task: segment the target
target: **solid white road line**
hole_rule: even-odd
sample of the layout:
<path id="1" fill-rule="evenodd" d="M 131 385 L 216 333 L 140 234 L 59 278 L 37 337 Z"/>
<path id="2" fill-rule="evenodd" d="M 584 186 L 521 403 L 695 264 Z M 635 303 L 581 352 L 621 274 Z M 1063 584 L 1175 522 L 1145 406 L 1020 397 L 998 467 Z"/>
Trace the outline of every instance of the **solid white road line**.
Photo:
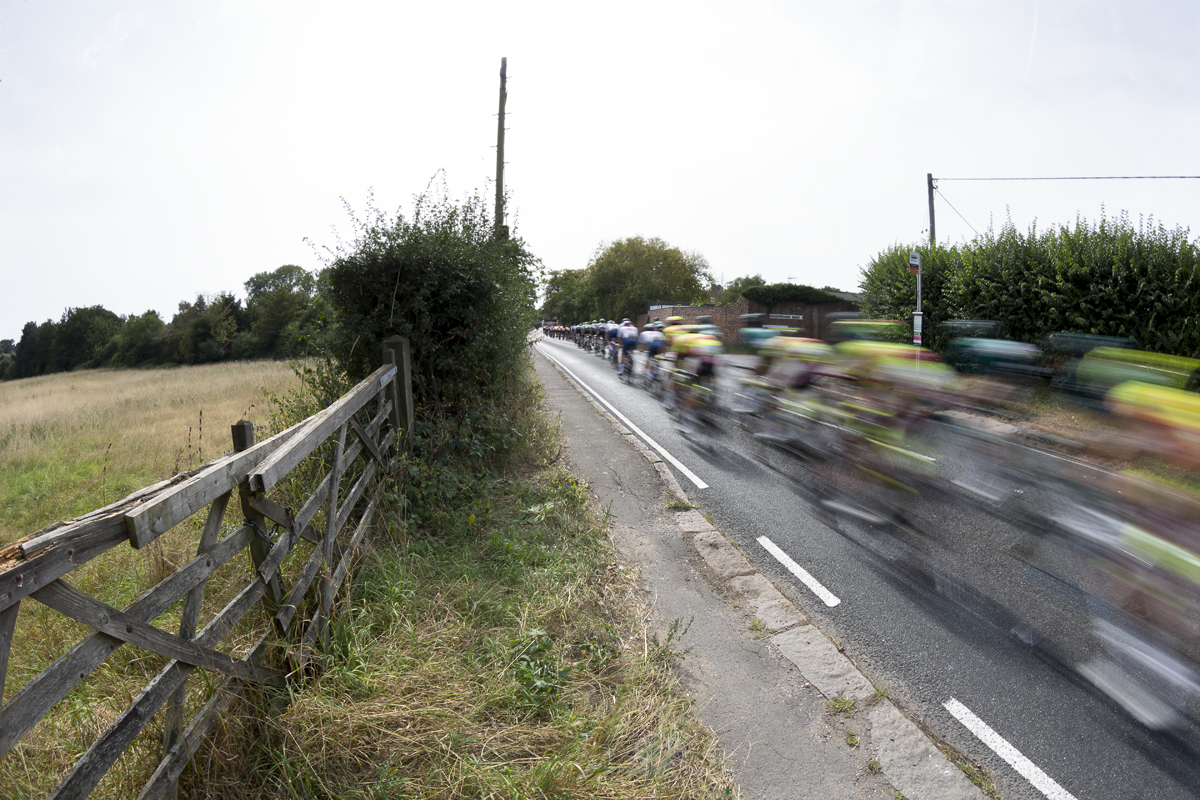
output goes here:
<path id="1" fill-rule="evenodd" d="M 555 363 L 577 383 L 591 394 L 625 424 L 632 431 L 662 455 L 662 457 L 674 466 L 700 489 L 709 488 L 708 484 L 703 481 L 654 440 L 645 433 L 614 407 L 603 397 L 584 382 L 561 362 L 539 346 L 539 350 L 546 357 Z"/>
<path id="2" fill-rule="evenodd" d="M 952 697 L 942 705 L 978 738 L 1024 777 L 1037 789 L 1050 800 L 1076 800 L 1073 795 L 1064 789 L 1019 751 L 955 698 Z"/>
<path id="3" fill-rule="evenodd" d="M 839 605 L 841 601 L 809 573 L 795 562 L 766 536 L 761 536 L 756 541 L 773 556 L 825 603 L 829 608 Z"/>

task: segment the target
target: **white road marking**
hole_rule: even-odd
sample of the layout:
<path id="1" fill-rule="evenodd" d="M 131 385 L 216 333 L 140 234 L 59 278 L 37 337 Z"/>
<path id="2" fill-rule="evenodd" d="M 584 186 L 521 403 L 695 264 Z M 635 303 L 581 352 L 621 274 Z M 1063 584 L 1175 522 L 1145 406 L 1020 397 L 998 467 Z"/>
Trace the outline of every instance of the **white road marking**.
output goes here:
<path id="1" fill-rule="evenodd" d="M 960 702 L 952 697 L 942 705 L 978 738 L 1024 777 L 1037 789 L 1050 800 L 1076 800 L 1073 795 L 1064 789 L 1007 741 Z"/>
<path id="2" fill-rule="evenodd" d="M 710 488 L 708 484 L 703 481 L 659 444 L 645 433 L 614 407 L 603 397 L 578 377 L 561 362 L 539 346 L 539 350 L 546 357 L 555 363 L 575 381 L 609 409 L 616 416 L 632 431 L 662 455 L 662 457 L 674 466 L 700 489 Z"/>
<path id="3" fill-rule="evenodd" d="M 833 607 L 839 605 L 841 601 L 809 573 L 795 562 L 766 536 L 761 536 L 756 541 L 803 583 L 829 607 Z"/>

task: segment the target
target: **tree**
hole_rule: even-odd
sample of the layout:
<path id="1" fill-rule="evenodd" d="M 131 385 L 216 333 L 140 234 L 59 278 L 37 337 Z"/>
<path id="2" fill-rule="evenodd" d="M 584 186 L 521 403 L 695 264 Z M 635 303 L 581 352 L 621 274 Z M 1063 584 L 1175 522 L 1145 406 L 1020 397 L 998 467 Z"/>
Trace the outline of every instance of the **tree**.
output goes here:
<path id="1" fill-rule="evenodd" d="M 10 355 L 14 352 L 15 344 L 15 340 L 11 339 L 0 339 L 0 354 Z"/>
<path id="2" fill-rule="evenodd" d="M 719 301 L 721 305 L 732 305 L 744 294 L 747 289 L 757 286 L 767 286 L 766 280 L 759 274 L 754 274 L 756 275 L 739 277 L 730 282 L 721 293 Z"/>
<path id="3" fill-rule="evenodd" d="M 115 350 L 109 361 L 109 365 L 130 367 L 153 363 L 161 356 L 166 325 L 156 311 L 149 310 L 140 316 L 131 316 L 126 319 L 121 329 L 114 338 Z"/>
<path id="4" fill-rule="evenodd" d="M 632 318 L 644 311 L 648 303 L 661 300 L 684 304 L 704 301 L 707 296 L 706 287 L 712 283 L 711 268 L 701 254 L 684 252 L 656 238 L 646 239 L 636 236 L 599 246 L 587 268 L 590 293 L 599 316 L 610 319 Z"/>
<path id="5" fill-rule="evenodd" d="M 13 373 L 16 378 L 34 377 L 49 372 L 51 352 L 56 325 L 52 320 L 47 320 L 40 325 L 33 322 L 27 322 L 23 328 L 22 335 L 15 348 L 14 355 L 15 366 Z"/>
<path id="6" fill-rule="evenodd" d="M 257 273 L 244 283 L 247 294 L 247 306 L 251 305 L 264 296 L 281 289 L 297 292 L 310 297 L 314 295 L 317 281 L 311 273 L 296 265 L 284 265 L 272 271 Z"/>
<path id="7" fill-rule="evenodd" d="M 317 289 L 317 278 L 299 266 L 285 264 L 273 271 L 258 273 L 244 283 L 247 294 L 246 311 L 249 327 L 253 334 L 252 351 L 260 357 L 284 358 L 299 354 L 301 350 L 301 341 L 314 333 L 320 310 Z M 239 352 L 246 347 L 240 343 L 237 348 Z"/>
<path id="8" fill-rule="evenodd" d="M 860 309 L 862 315 L 869 318 L 892 319 L 911 324 L 916 307 L 916 275 L 910 272 L 909 262 L 910 252 L 920 252 L 921 258 L 923 328 L 922 335 L 923 344 L 937 349 L 942 343 L 941 324 L 952 317 L 947 301 L 948 279 L 961 259 L 957 247 L 931 247 L 925 243 L 911 246 L 896 244 L 876 255 L 862 271 L 862 301 Z"/>
<path id="9" fill-rule="evenodd" d="M 553 319 L 563 324 L 577 324 L 592 319 L 598 313 L 594 309 L 594 299 L 589 286 L 587 269 L 583 269 L 550 271 L 544 283 L 546 298 L 542 308 L 542 316 L 547 319 Z"/>
<path id="10" fill-rule="evenodd" d="M 97 304 L 91 307 L 66 309 L 56 329 L 52 344 L 48 372 L 70 371 L 81 367 L 92 366 L 102 350 L 121 327 L 121 317 Z"/>
<path id="11" fill-rule="evenodd" d="M 198 294 L 194 303 L 180 302 L 177 311 L 162 338 L 163 344 L 161 355 L 162 360 L 185 364 L 204 363 L 224 360 L 231 355 L 231 345 L 238 331 L 237 318 L 241 304 L 231 293 L 223 293 L 211 299 Z"/>

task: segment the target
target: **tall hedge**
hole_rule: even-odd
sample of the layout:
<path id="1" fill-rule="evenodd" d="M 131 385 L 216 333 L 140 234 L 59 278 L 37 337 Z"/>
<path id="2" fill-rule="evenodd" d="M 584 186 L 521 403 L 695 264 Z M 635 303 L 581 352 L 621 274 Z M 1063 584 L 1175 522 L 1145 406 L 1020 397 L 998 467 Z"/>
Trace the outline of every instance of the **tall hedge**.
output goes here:
<path id="1" fill-rule="evenodd" d="M 327 339 L 331 353 L 354 381 L 363 378 L 379 365 L 381 340 L 395 334 L 410 338 L 414 398 L 419 405 L 452 407 L 497 395 L 507 377 L 514 374 L 535 321 L 536 261 L 519 238 L 496 238 L 488 202 L 477 195 L 457 204 L 442 193 L 418 195 L 410 218 L 398 213 L 393 220 L 372 209 L 368 221 L 354 220 L 355 236 L 353 242 L 339 246 L 325 275 L 335 324 Z"/>
<path id="2" fill-rule="evenodd" d="M 922 269 L 921 281 L 923 324 L 923 343 L 936 349 L 942 344 L 938 329 L 940 324 L 954 317 L 946 302 L 947 279 L 956 269 L 961 257 L 957 248 L 932 248 L 927 245 L 904 246 L 895 244 L 875 257 L 863 271 L 861 290 L 860 314 L 865 318 L 894 319 L 910 323 L 916 310 L 916 275 L 910 272 L 909 262 L 910 252 L 921 253 Z"/>
<path id="3" fill-rule="evenodd" d="M 990 230 L 964 246 L 948 248 L 904 247 L 897 245 L 879 255 L 863 270 L 863 311 L 869 315 L 909 319 L 915 300 L 915 277 L 907 274 L 907 253 L 911 248 L 923 252 L 923 294 L 926 325 L 937 345 L 936 325 L 947 319 L 987 319 L 1005 322 L 1013 338 L 1037 344 L 1046 333 L 1060 331 L 1135 338 L 1142 349 L 1200 358 L 1200 240 L 1190 240 L 1188 230 L 1143 222 L 1135 226 L 1127 214 L 1090 224 L 1080 217 L 1073 226 L 1058 226 L 1039 233 L 1035 225 L 1023 234 L 1008 222 L 998 233 Z"/>

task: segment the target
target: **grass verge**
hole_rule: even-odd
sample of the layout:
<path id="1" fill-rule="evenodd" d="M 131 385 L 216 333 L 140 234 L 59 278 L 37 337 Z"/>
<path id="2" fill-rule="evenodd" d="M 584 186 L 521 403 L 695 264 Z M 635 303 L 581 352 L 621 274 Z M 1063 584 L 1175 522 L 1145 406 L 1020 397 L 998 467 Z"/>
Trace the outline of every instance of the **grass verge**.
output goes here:
<path id="1" fill-rule="evenodd" d="M 185 776 L 181 795 L 211 798 L 571 798 L 736 797 L 716 736 L 699 721 L 676 684 L 671 667 L 686 629 L 676 625 L 665 641 L 647 638 L 641 597 L 630 570 L 622 569 L 584 485 L 546 460 L 557 444 L 557 433 L 540 428 L 537 398 L 526 395 L 512 418 L 525 441 L 520 457 L 484 474 L 476 461 L 457 462 L 477 477 L 471 481 L 426 477 L 423 486 L 455 486 L 452 498 L 418 514 L 411 502 L 398 501 L 388 530 L 377 537 L 354 574 L 352 597 L 334 628 L 333 647 L 322 674 L 292 689 L 282 713 L 267 713 L 272 698 L 262 696 L 238 709 Z M 416 459 L 442 474 L 459 468 L 429 451 Z"/>

